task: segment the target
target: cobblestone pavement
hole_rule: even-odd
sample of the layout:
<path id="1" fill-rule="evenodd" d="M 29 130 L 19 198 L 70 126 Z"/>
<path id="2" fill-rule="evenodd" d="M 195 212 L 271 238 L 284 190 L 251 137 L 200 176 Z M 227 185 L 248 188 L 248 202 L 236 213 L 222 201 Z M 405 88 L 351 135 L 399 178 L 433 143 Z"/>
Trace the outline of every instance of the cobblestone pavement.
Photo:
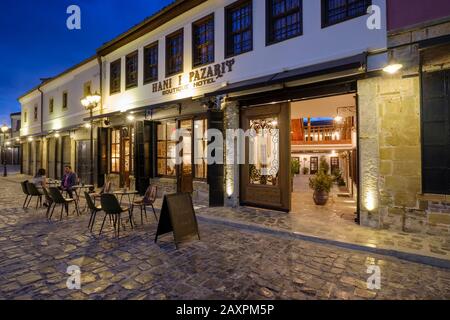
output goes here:
<path id="1" fill-rule="evenodd" d="M 139 225 L 135 230 L 126 229 L 119 240 L 113 238 L 111 227 L 107 227 L 108 232 L 100 237 L 87 232 L 88 215 L 78 217 L 72 215 L 60 222 L 46 222 L 44 210 L 20 209 L 23 199 L 18 184 L 0 178 L 0 299 L 7 299 L 432 299 L 450 299 L 450 271 L 386 257 L 321 245 L 285 237 L 227 227 L 212 223 L 199 223 L 202 240 L 183 244 L 179 250 L 175 250 L 171 235 L 164 236 L 158 245 L 153 242 L 156 224 L 151 215 L 143 227 Z M 82 274 L 82 288 L 77 291 L 68 290 L 66 286 L 68 275 L 66 271 L 69 265 L 80 265 Z M 367 290 L 367 276 L 367 265 L 378 265 L 381 270 L 381 290 Z M 101 215 L 95 228 L 98 232 Z"/>
<path id="2" fill-rule="evenodd" d="M 281 230 L 319 238 L 373 248 L 391 250 L 441 259 L 450 261 L 450 237 L 398 232 L 387 230 L 380 230 L 359 226 L 349 219 L 349 208 L 345 208 L 347 200 L 334 197 L 324 208 L 313 205 L 311 196 L 307 194 L 301 196 L 302 205 L 297 207 L 293 212 L 286 214 L 275 211 L 249 207 L 227 208 L 203 208 L 198 212 L 203 216 L 221 220 L 231 221 L 246 224 L 255 225 L 277 230 Z M 344 219 L 342 212 L 347 212 Z"/>

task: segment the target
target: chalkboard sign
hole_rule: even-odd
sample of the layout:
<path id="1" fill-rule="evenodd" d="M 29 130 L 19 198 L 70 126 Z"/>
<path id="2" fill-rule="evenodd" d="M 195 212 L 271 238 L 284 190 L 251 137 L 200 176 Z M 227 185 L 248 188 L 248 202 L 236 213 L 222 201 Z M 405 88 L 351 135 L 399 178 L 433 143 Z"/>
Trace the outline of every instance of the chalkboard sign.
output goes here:
<path id="1" fill-rule="evenodd" d="M 178 244 L 182 242 L 190 239 L 196 235 L 200 241 L 198 226 L 191 195 L 188 193 L 180 193 L 178 194 L 166 195 L 164 198 L 158 228 L 155 239 L 155 244 L 157 241 L 159 236 L 162 235 L 173 232 L 176 246 L 178 249 Z"/>

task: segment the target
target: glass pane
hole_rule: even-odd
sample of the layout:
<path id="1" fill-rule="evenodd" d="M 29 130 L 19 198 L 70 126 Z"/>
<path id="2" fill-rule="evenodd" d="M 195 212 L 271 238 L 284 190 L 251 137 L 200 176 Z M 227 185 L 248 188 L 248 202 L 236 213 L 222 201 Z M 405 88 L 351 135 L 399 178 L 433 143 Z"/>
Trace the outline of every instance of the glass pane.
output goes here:
<path id="1" fill-rule="evenodd" d="M 174 159 L 172 158 L 173 159 L 168 159 L 167 164 L 167 175 L 170 176 L 175 176 L 176 174 L 176 168 Z"/>
<path id="2" fill-rule="evenodd" d="M 165 158 L 167 156 L 166 143 L 165 141 L 161 142 L 158 142 L 157 152 L 157 156 Z"/>
<path id="3" fill-rule="evenodd" d="M 157 127 L 157 139 L 161 141 L 162 140 L 166 140 L 166 126 L 163 124 L 159 124 Z"/>
<path id="4" fill-rule="evenodd" d="M 176 123 L 174 122 L 170 122 L 168 123 L 167 124 L 167 140 L 171 140 L 173 141 L 177 140 L 173 137 L 172 136 L 175 132 L 177 128 L 176 127 Z"/>
<path id="5" fill-rule="evenodd" d="M 164 159 L 158 159 L 158 175 L 166 175 L 166 160 Z"/>
<path id="6" fill-rule="evenodd" d="M 253 130 L 253 138 L 249 140 L 249 156 L 250 166 L 249 175 L 251 184 L 264 185 L 278 185 L 279 157 L 279 146 L 278 117 L 272 117 L 270 118 L 250 120 L 250 129 Z"/>

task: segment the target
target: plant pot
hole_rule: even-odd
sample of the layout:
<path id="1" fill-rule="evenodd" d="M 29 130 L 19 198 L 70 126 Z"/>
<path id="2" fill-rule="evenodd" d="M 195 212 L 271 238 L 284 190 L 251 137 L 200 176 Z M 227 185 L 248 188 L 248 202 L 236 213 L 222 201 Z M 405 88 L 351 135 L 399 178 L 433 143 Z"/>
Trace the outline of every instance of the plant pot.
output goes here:
<path id="1" fill-rule="evenodd" d="M 329 197 L 329 193 L 325 191 L 315 191 L 313 197 L 314 201 L 316 205 L 325 206 L 328 201 Z"/>

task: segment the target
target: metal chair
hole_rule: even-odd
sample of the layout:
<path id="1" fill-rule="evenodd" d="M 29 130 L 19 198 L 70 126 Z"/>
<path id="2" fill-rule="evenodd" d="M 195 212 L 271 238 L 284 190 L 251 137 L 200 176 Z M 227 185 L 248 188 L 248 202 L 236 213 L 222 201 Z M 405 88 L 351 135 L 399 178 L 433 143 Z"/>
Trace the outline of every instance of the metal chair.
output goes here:
<path id="1" fill-rule="evenodd" d="M 122 207 L 119 202 L 115 195 L 106 193 L 101 195 L 101 205 L 102 209 L 105 213 L 105 215 L 99 235 L 101 235 L 107 216 L 111 217 L 113 221 L 114 230 L 118 239 L 120 236 L 121 213 L 128 212 L 130 223 L 133 229 L 133 225 L 131 211 L 129 207 Z"/>
<path id="2" fill-rule="evenodd" d="M 53 208 L 50 215 L 49 219 L 50 221 L 52 217 L 55 209 L 57 205 L 61 205 L 61 212 L 60 221 L 62 221 L 63 211 L 65 208 L 67 216 L 69 215 L 69 205 L 74 202 L 76 212 L 78 216 L 80 215 L 77 202 L 74 199 L 70 198 L 64 198 L 61 193 L 59 189 L 55 187 L 51 187 L 49 190 L 50 195 L 54 202 L 53 203 Z"/>
<path id="3" fill-rule="evenodd" d="M 31 202 L 32 198 L 35 197 L 37 198 L 36 207 L 36 211 L 39 207 L 40 204 L 42 207 L 42 197 L 43 195 L 37 188 L 33 183 L 27 182 L 26 187 L 30 196 L 30 198 L 29 202 Z"/>
<path id="4" fill-rule="evenodd" d="M 143 199 L 136 201 L 132 203 L 131 211 L 133 214 L 135 206 L 140 208 L 141 218 L 141 224 L 143 224 L 143 213 L 145 212 L 146 219 L 148 219 L 146 206 L 151 206 L 156 220 L 157 222 L 158 220 L 154 206 L 154 204 L 157 198 L 157 194 L 158 190 L 157 186 L 150 186 L 146 191 L 145 195 L 144 195 Z"/>
<path id="5" fill-rule="evenodd" d="M 96 216 L 98 212 L 102 211 L 102 207 L 100 206 L 96 206 L 93 201 L 89 193 L 88 192 L 84 192 L 87 206 L 90 211 L 91 216 L 90 218 L 88 227 L 92 233 L 92 231 L 95 223 Z"/>
<path id="6" fill-rule="evenodd" d="M 23 207 L 24 209 L 28 207 L 31 200 L 30 195 L 27 186 L 27 184 L 30 182 L 27 180 L 20 183 L 21 185 L 22 191 L 26 196 L 25 200 L 23 204 Z"/>
<path id="7" fill-rule="evenodd" d="M 112 183 L 110 182 L 106 182 L 99 193 L 92 193 L 91 196 L 94 200 L 94 204 L 95 204 L 97 199 L 101 198 L 101 195 L 105 193 L 110 193 L 112 187 Z"/>
<path id="8" fill-rule="evenodd" d="M 43 190 L 44 196 L 46 200 L 47 206 L 48 204 L 46 215 L 47 219 L 49 219 L 49 214 L 52 206 L 54 202 L 47 188 L 43 187 Z"/>

